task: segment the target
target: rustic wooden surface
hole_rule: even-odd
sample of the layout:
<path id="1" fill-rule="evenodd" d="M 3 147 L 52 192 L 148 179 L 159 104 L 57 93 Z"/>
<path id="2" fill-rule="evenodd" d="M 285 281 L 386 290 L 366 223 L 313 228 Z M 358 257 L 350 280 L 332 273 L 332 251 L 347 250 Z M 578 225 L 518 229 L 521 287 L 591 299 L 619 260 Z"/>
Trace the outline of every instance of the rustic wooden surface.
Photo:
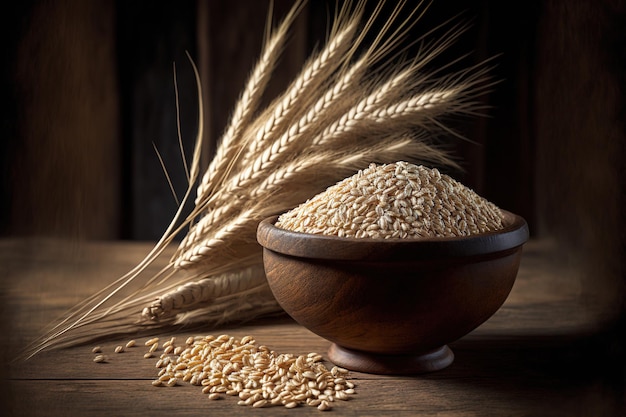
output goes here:
<path id="1" fill-rule="evenodd" d="M 518 279 L 505 305 L 487 322 L 472 333 L 451 345 L 457 359 L 449 368 L 435 373 L 411 377 L 380 376 L 358 373 L 350 374 L 358 392 L 351 400 L 334 402 L 333 415 L 372 416 L 620 416 L 624 409 L 624 376 L 619 359 L 619 347 L 611 333 L 599 331 L 607 311 L 596 307 L 582 293 L 573 273 L 552 254 L 550 242 L 532 241 L 526 245 Z M 148 250 L 151 245 L 139 243 L 95 243 L 83 244 L 52 241 L 8 241 L 0 241 L 1 309 L 4 331 L 0 344 L 1 352 L 7 363 L 0 375 L 6 379 L 2 392 L 0 416 L 47 416 L 212 415 L 289 416 L 318 415 L 319 411 L 311 407 L 255 409 L 237 406 L 235 397 L 210 402 L 197 386 L 185 385 L 169 388 L 155 388 L 150 384 L 156 375 L 155 360 L 143 360 L 143 345 L 119 354 L 113 353 L 113 348 L 131 337 L 99 343 L 111 359 L 105 364 L 92 362 L 91 345 L 44 353 L 26 362 L 12 360 L 26 343 L 39 334 L 45 325 L 75 303 L 129 270 Z M 299 354 L 315 351 L 325 354 L 329 343 L 285 317 L 243 325 L 197 331 L 191 334 L 229 334 L 235 336 L 254 335 L 257 341 L 279 352 Z"/>

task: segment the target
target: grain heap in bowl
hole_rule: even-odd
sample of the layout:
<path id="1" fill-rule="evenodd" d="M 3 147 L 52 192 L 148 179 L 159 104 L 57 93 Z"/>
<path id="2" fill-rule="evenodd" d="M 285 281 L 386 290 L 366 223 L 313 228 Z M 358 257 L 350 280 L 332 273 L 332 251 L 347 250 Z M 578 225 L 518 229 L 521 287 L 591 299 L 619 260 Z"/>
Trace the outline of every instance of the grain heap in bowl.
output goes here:
<path id="1" fill-rule="evenodd" d="M 503 229 L 502 214 L 498 207 L 459 182 L 435 169 L 400 161 L 395 163 L 378 165 L 374 164 L 341 181 L 279 217 L 275 225 L 283 229 L 304 233 L 357 238 L 425 238 L 466 236 L 495 231 Z"/>

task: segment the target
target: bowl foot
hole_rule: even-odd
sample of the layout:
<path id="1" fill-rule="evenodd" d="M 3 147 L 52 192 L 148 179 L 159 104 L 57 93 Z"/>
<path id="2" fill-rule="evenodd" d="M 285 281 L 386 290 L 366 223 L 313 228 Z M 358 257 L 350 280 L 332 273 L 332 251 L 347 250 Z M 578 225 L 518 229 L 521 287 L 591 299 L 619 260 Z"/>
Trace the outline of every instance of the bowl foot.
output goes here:
<path id="1" fill-rule="evenodd" d="M 454 355 L 451 349 L 446 345 L 428 352 L 421 354 L 414 354 L 388 355 L 372 353 L 345 348 L 333 343 L 328 350 L 328 354 L 330 361 L 339 366 L 354 371 L 376 374 L 417 374 L 437 371 L 445 368 L 451 364 L 454 359 Z"/>

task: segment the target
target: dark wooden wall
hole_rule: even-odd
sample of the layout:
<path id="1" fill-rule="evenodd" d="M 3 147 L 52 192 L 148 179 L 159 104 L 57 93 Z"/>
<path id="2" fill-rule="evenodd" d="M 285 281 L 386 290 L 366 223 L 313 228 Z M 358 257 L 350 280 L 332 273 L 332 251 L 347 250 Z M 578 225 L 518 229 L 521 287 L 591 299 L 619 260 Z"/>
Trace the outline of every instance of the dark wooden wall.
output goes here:
<path id="1" fill-rule="evenodd" d="M 0 229 L 3 235 L 48 235 L 103 239 L 155 239 L 163 232 L 176 207 L 152 144 L 159 149 L 178 192 L 184 190 L 185 178 L 176 137 L 176 115 L 172 68 L 176 62 L 184 147 L 189 153 L 197 130 L 197 97 L 187 52 L 199 64 L 204 84 L 205 117 L 209 139 L 218 138 L 261 45 L 268 1 L 127 1 L 35 0 L 12 3 L 2 15 L 3 48 L 2 91 L 2 167 Z M 586 259 L 590 285 L 622 290 L 625 231 L 624 198 L 625 183 L 626 5 L 624 0 L 468 1 L 435 1 L 417 31 L 425 30 L 457 14 L 473 21 L 474 25 L 450 54 L 469 53 L 468 64 L 499 54 L 494 76 L 502 81 L 484 101 L 492 107 L 489 117 L 455 126 L 476 143 L 453 141 L 465 168 L 457 177 L 503 208 L 522 214 L 528 220 L 534 237 L 556 237 L 572 258 Z M 316 42 L 323 40 L 328 8 L 334 1 L 311 1 L 299 20 L 272 88 L 276 91 L 292 77 Z M 290 8 L 291 0 L 275 0 L 275 13 L 278 18 Z"/>
<path id="2" fill-rule="evenodd" d="M 119 95 L 115 43 L 115 9 L 111 1 L 91 2 L 60 0 L 11 2 L 0 15 L 3 44 L 1 91 L 2 106 L 0 151 L 2 168 L 0 226 L 5 234 L 38 234 L 109 238 L 118 237 L 121 215 L 119 185 L 122 173 L 120 164 Z"/>

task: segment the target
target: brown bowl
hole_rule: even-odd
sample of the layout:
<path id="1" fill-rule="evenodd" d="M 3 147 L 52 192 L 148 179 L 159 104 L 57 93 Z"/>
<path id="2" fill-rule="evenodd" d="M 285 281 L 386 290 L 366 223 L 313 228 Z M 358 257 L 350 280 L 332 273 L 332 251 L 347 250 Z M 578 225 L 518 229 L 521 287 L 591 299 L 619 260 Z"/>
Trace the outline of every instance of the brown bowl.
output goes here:
<path id="1" fill-rule="evenodd" d="M 441 370 L 452 363 L 454 355 L 447 345 L 467 334 L 490 318 L 506 300 L 514 283 L 519 267 L 523 245 L 529 237 L 527 224 L 522 217 L 503 210 L 505 227 L 501 231 L 459 238 L 407 239 L 370 239 L 342 238 L 289 231 L 274 226 L 277 216 L 261 221 L 257 231 L 257 240 L 262 245 L 265 270 L 269 285 L 278 303 L 295 321 L 332 343 L 327 354 L 333 363 L 355 371 L 384 374 L 409 374 Z"/>

